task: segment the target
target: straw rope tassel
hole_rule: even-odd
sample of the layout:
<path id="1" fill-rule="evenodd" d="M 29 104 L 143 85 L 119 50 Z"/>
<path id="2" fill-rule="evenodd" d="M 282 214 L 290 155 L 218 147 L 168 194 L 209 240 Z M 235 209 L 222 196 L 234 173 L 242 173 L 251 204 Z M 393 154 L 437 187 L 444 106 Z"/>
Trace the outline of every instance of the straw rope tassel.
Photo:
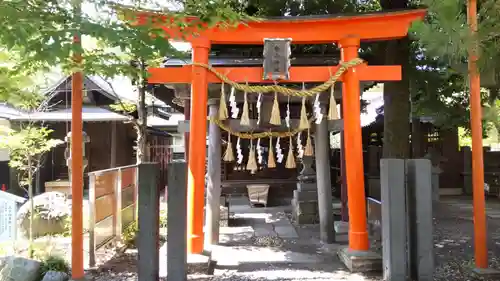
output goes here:
<path id="1" fill-rule="evenodd" d="M 226 150 L 224 154 L 223 160 L 227 162 L 233 162 L 235 159 L 231 140 L 231 136 L 232 135 L 228 134 L 228 140 Z"/>
<path id="2" fill-rule="evenodd" d="M 271 114 L 270 122 L 269 122 L 270 124 L 278 126 L 281 125 L 281 120 L 279 106 L 278 99 L 278 95 L 276 91 L 274 101 Z"/>
<path id="3" fill-rule="evenodd" d="M 314 154 L 314 152 L 311 138 L 310 131 L 309 129 L 307 133 L 307 137 L 306 144 L 304 154 L 306 156 L 313 156 Z"/>
<path id="4" fill-rule="evenodd" d="M 243 109 L 241 117 L 240 125 L 245 126 L 250 126 L 249 111 L 249 107 L 247 97 L 247 92 L 245 92 L 244 95 L 244 102 Z"/>
<path id="5" fill-rule="evenodd" d="M 268 168 L 276 168 L 276 164 L 274 154 L 273 144 L 272 141 L 273 141 L 271 136 L 269 139 L 269 145 L 268 162 Z"/>
<path id="6" fill-rule="evenodd" d="M 296 164 L 295 159 L 293 152 L 293 141 L 291 136 L 289 139 L 289 148 L 286 163 L 285 167 L 288 169 L 292 169 L 296 168 Z"/>
<path id="7" fill-rule="evenodd" d="M 221 88 L 221 92 L 219 108 L 219 120 L 226 120 L 228 117 L 228 111 L 226 101 L 226 96 L 225 92 L 224 83 L 222 83 Z"/>
<path id="8" fill-rule="evenodd" d="M 254 172 L 258 170 L 255 154 L 255 149 L 253 145 L 253 141 L 251 139 L 250 144 L 249 158 L 247 164 L 246 169 L 252 172 Z"/>
<path id="9" fill-rule="evenodd" d="M 330 96 L 329 107 L 328 116 L 328 120 L 335 120 L 339 119 L 337 107 L 337 105 L 334 94 L 334 85 L 332 85 L 330 89 Z"/>
<path id="10" fill-rule="evenodd" d="M 302 105 L 300 115 L 299 125 L 299 129 L 309 129 L 310 125 L 308 121 L 306 107 L 306 96 L 302 97 Z M 305 90 L 305 85 L 303 82 L 303 85 L 302 90 Z"/>

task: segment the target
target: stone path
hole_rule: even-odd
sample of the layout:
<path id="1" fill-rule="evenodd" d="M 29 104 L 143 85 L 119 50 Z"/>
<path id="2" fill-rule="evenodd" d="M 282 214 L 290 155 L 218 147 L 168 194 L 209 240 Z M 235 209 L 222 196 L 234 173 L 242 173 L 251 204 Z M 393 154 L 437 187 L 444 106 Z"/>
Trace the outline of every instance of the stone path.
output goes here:
<path id="1" fill-rule="evenodd" d="M 336 255 L 336 250 L 320 243 L 315 237 L 319 236 L 317 226 L 295 227 L 290 220 L 288 215 L 291 211 L 291 206 L 273 207 L 262 208 L 250 207 L 246 198 L 232 198 L 230 210 L 233 215 L 234 226 L 220 228 L 220 245 L 213 248 L 212 256 L 217 262 L 217 267 L 214 276 L 208 277 L 196 277 L 197 280 L 232 280 L 318 280 L 378 280 L 356 274 L 352 274 L 341 264 Z"/>

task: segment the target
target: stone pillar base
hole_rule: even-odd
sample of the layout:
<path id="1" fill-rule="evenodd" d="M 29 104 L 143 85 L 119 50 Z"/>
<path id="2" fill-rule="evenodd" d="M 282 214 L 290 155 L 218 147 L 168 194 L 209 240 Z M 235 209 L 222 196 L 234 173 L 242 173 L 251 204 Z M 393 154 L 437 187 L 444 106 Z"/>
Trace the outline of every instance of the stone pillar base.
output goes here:
<path id="1" fill-rule="evenodd" d="M 484 278 L 487 279 L 492 279 L 500 278 L 500 271 L 490 268 L 482 269 L 484 268 L 474 268 L 473 270 L 473 274 L 482 279 Z"/>
<path id="2" fill-rule="evenodd" d="M 310 190 L 304 191 L 294 190 L 294 197 L 292 200 L 292 205 L 293 209 L 292 214 L 295 224 L 314 224 L 318 223 L 319 217 L 318 209 L 317 190 Z"/>
<path id="3" fill-rule="evenodd" d="M 352 272 L 367 272 L 382 271 L 382 257 L 378 254 L 373 252 L 367 251 L 354 251 L 346 247 L 342 248 L 338 251 L 338 255 L 340 259 L 348 269 Z"/>

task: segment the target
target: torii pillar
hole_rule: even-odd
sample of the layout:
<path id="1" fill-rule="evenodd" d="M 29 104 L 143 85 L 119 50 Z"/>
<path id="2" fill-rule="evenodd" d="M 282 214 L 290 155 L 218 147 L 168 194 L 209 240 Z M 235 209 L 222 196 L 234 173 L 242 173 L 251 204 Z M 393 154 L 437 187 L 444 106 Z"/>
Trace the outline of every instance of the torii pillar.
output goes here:
<path id="1" fill-rule="evenodd" d="M 206 142 L 207 128 L 206 124 L 207 116 L 208 89 L 207 70 L 199 66 L 192 67 L 192 81 L 190 119 L 190 128 L 188 166 L 188 187 L 187 204 L 189 207 L 187 211 L 187 228 L 188 232 L 187 247 L 188 253 L 199 254 L 203 252 L 204 237 L 203 232 L 203 219 L 205 198 L 204 194 L 205 176 Z M 192 58 L 194 63 L 208 64 L 210 45 L 210 41 L 202 38 L 191 41 L 193 51 Z"/>
<path id="2" fill-rule="evenodd" d="M 355 69 L 351 68 L 344 74 L 344 78 L 342 90 L 342 103 L 344 115 L 344 131 L 345 139 L 350 140 L 344 144 L 346 160 L 346 172 L 348 200 L 350 206 L 356 206 L 348 209 L 349 215 L 349 245 L 351 250 L 356 251 L 367 251 L 369 248 L 366 213 L 366 204 L 364 178 L 362 143 L 362 137 L 360 115 L 360 83 Z M 360 44 L 360 39 L 356 37 L 348 37 L 340 40 L 341 54 L 342 61 L 349 61 L 358 57 L 358 52 Z"/>

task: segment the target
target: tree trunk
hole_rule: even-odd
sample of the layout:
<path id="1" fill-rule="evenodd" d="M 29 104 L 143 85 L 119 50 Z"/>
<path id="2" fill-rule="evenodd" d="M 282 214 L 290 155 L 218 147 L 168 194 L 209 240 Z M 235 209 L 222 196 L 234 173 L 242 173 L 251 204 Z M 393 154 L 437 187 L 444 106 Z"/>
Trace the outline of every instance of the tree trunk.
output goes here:
<path id="1" fill-rule="evenodd" d="M 137 136 L 137 164 L 139 164 L 147 161 L 147 119 L 146 96 L 146 81 L 144 77 L 140 77 L 142 78 L 138 85 L 139 85 L 138 89 L 139 93 L 137 109 L 138 115 L 138 120 L 136 128 Z M 145 64 L 142 60 L 140 63 L 141 71 L 141 76 L 145 69 Z"/>
<path id="2" fill-rule="evenodd" d="M 384 131 L 383 158 L 408 158 L 410 154 L 409 136 L 410 130 L 409 117 L 410 119 L 410 96 L 408 72 L 410 51 L 409 46 L 410 41 L 407 37 L 403 39 L 386 42 L 385 52 L 383 53 L 386 65 L 401 65 L 403 72 L 402 80 L 398 82 L 387 82 L 384 86 Z M 395 9 L 403 9 L 408 8 L 409 0 L 381 0 L 380 3 L 383 10 L 388 11 Z"/>
<path id="3" fill-rule="evenodd" d="M 397 82 L 387 82 L 384 86 L 384 135 L 383 158 L 408 158 L 410 153 L 409 144 L 409 140 L 410 126 L 409 122 L 410 114 L 410 97 L 408 72 L 409 48 L 409 39 L 405 38 L 400 40 L 387 42 L 385 57 L 385 63 L 388 65 L 401 65 L 403 70 L 402 80 Z"/>
<path id="4" fill-rule="evenodd" d="M 33 189 L 33 185 L 32 180 L 33 182 L 32 167 L 32 161 L 31 156 L 28 156 L 27 162 L 28 170 L 28 195 L 30 203 L 30 208 L 29 229 L 29 248 L 28 252 L 29 254 L 29 258 L 33 258 L 34 254 L 33 241 L 33 231 L 34 209 L 34 199 L 33 201 L 34 194 Z"/>

